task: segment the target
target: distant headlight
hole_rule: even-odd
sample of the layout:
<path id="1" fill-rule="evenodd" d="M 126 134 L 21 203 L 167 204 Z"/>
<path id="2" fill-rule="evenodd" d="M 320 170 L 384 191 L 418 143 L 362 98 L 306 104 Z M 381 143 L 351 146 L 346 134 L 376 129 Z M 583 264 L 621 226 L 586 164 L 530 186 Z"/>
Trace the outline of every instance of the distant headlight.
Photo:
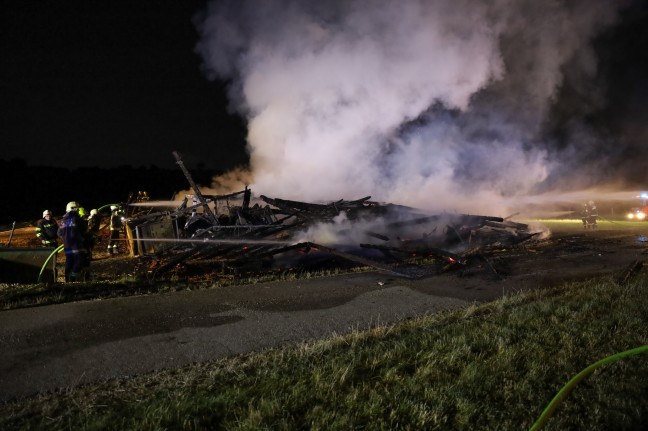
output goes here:
<path id="1" fill-rule="evenodd" d="M 635 215 L 634 213 L 628 213 L 627 216 L 628 219 L 634 219 Z"/>
<path id="2" fill-rule="evenodd" d="M 635 216 L 637 219 L 642 220 L 646 218 L 646 214 L 645 213 L 640 211 L 641 212 L 637 212 Z"/>

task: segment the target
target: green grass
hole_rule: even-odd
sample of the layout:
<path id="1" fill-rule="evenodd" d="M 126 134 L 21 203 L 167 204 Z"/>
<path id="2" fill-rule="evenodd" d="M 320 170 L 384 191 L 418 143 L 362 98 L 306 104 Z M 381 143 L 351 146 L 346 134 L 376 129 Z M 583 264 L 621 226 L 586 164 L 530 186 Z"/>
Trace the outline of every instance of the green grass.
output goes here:
<path id="1" fill-rule="evenodd" d="M 174 429 L 283 429 L 474 430 L 514 430 L 530 428 L 550 400 L 570 378 L 589 365 L 611 354 L 648 344 L 648 277 L 643 274 L 624 287 L 607 278 L 569 284 L 560 287 L 518 294 L 493 302 L 319 341 L 127 379 L 113 381 L 22 400 L 0 407 L 0 429 L 80 429 L 85 430 L 108 429 L 150 430 Z M 545 429 L 603 429 L 628 430 L 643 429 L 648 420 L 648 353 L 604 366 L 580 383 L 550 419 Z"/>
<path id="2" fill-rule="evenodd" d="M 110 280 L 100 280 L 88 282 L 60 283 L 49 285 L 42 283 L 33 284 L 5 283 L 0 283 L 0 310 L 4 310 L 69 302 L 140 295 L 158 294 L 176 291 L 191 290 L 212 289 L 235 285 L 248 285 L 274 281 L 287 281 L 331 276 L 347 272 L 366 271 L 371 269 L 365 267 L 346 270 L 333 268 L 319 271 L 310 271 L 267 273 L 254 276 L 241 276 L 234 278 L 227 277 L 217 278 L 203 282 L 190 282 L 186 280 L 174 281 L 175 280 L 148 282 L 124 276 Z"/>

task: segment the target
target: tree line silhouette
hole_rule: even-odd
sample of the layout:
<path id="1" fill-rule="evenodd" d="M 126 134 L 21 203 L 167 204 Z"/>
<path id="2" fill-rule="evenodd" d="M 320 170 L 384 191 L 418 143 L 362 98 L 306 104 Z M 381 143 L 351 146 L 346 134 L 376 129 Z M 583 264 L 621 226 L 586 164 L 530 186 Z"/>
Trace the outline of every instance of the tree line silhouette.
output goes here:
<path id="1" fill-rule="evenodd" d="M 43 210 L 50 209 L 58 219 L 63 215 L 67 201 L 79 201 L 87 211 L 107 204 L 125 202 L 131 194 L 146 190 L 151 200 L 170 200 L 176 192 L 190 188 L 188 181 L 180 169 L 164 169 L 153 165 L 146 167 L 121 166 L 112 168 L 82 167 L 72 169 L 43 166 L 29 166 L 24 159 L 0 160 L 0 227 L 3 231 L 14 222 L 26 222 L 33 223 L 41 218 Z M 210 185 L 212 177 L 221 173 L 202 168 L 188 168 L 195 182 L 199 185 Z"/>

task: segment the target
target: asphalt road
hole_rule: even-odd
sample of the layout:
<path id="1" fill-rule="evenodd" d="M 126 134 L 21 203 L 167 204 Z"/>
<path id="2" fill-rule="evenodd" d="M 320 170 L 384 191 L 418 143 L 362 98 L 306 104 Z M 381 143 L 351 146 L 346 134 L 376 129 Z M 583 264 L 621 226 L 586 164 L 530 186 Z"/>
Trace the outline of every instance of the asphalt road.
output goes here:
<path id="1" fill-rule="evenodd" d="M 227 289 L 178 292 L 170 294 L 72 303 L 0 312 L 0 399 L 4 401 L 54 389 L 88 383 L 109 378 L 132 375 L 240 354 L 386 323 L 413 316 L 466 305 L 468 301 L 425 294 L 390 281 L 381 286 L 377 283 L 385 278 L 373 273 L 337 278 L 335 287 L 322 293 L 323 286 L 315 280 L 288 287 L 276 283 L 239 287 L 239 293 Z"/>
<path id="2" fill-rule="evenodd" d="M 571 279 L 580 279 L 606 273 L 620 273 L 646 249 L 631 236 L 607 241 L 605 233 L 586 234 L 583 241 L 568 239 L 552 253 L 528 250 L 524 254 L 501 260 L 495 265 L 505 275 L 493 273 L 485 264 L 475 273 L 437 275 L 417 280 L 402 279 L 371 272 L 289 282 L 278 282 L 156 295 L 79 302 L 4 311 L 0 312 L 0 402 L 35 394 L 112 378 L 133 375 L 241 354 L 394 322 L 406 318 L 491 300 L 510 293 Z"/>

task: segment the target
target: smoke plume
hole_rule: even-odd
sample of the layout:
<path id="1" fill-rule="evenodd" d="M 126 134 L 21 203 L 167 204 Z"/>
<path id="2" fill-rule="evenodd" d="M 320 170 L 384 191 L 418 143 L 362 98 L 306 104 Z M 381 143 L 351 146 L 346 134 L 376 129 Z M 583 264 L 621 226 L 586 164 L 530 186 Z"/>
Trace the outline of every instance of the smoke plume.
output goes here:
<path id="1" fill-rule="evenodd" d="M 518 197 L 556 189 L 559 177 L 561 187 L 590 187 L 598 185 L 576 173 L 596 168 L 598 162 L 593 156 L 595 133 L 577 119 L 605 104 L 603 88 L 597 85 L 597 60 L 591 44 L 595 37 L 616 22 L 619 1 L 452 0 L 330 0 L 322 3 L 293 0 L 233 1 L 212 2 L 197 23 L 202 37 L 197 47 L 209 78 L 229 81 L 231 106 L 248 120 L 251 186 L 256 193 L 310 201 L 348 199 L 371 195 L 373 199 L 429 209 L 474 212 L 500 211 Z M 588 98 L 571 112 L 557 112 L 558 94 L 567 87 Z M 556 120 L 577 112 L 572 122 Z M 554 129 L 560 125 L 562 134 L 559 140 Z"/>

